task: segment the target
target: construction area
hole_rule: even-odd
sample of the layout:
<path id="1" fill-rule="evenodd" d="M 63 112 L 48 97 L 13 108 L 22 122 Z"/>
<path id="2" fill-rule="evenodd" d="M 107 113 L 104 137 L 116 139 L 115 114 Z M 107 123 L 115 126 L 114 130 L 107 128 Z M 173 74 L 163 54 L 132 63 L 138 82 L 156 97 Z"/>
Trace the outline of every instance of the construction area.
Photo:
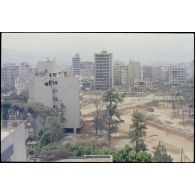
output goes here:
<path id="1" fill-rule="evenodd" d="M 131 142 L 128 136 L 129 131 L 129 127 L 132 122 L 131 116 L 134 110 L 140 111 L 145 114 L 147 119 L 147 123 L 146 136 L 144 137 L 144 141 L 148 148 L 149 152 L 152 152 L 155 146 L 160 142 L 164 144 L 166 148 L 168 153 L 172 156 L 174 162 L 192 162 L 194 158 L 194 117 L 190 116 L 185 112 L 185 119 L 183 122 L 183 116 L 181 111 L 179 109 L 179 114 L 174 112 L 173 111 L 170 103 L 165 103 L 162 96 L 157 95 L 150 93 L 152 94 L 143 94 L 138 97 L 133 96 L 126 94 L 123 102 L 119 105 L 119 109 L 121 116 L 121 118 L 124 122 L 120 124 L 118 132 L 112 135 L 111 143 L 110 148 L 117 149 L 121 149 L 127 144 L 131 146 Z M 101 147 L 108 147 L 108 143 L 105 130 L 98 130 L 97 135 L 94 126 L 93 128 L 93 123 L 96 111 L 95 103 L 95 99 L 102 96 L 102 93 L 89 92 L 85 92 L 82 96 L 83 97 L 81 110 L 83 115 L 83 126 L 81 130 L 80 134 L 67 136 L 63 144 L 71 143 L 90 144 L 94 144 Z M 154 101 L 158 101 L 158 105 L 148 108 L 145 106 L 146 104 Z M 101 110 L 105 110 L 105 105 L 103 101 L 101 105 Z"/>

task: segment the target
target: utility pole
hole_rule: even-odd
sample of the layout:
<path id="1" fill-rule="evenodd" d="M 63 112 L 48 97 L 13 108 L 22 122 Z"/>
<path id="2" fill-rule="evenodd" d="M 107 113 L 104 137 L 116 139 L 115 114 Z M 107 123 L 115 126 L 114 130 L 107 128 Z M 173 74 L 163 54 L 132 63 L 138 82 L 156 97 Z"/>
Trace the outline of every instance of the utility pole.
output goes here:
<path id="1" fill-rule="evenodd" d="M 181 163 L 183 159 L 183 147 L 181 150 Z"/>

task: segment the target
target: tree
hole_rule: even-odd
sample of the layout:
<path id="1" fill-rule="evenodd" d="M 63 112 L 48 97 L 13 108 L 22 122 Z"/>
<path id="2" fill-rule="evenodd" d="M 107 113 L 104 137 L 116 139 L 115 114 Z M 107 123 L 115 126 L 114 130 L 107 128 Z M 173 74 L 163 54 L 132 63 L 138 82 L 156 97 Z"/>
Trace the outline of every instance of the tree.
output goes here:
<path id="1" fill-rule="evenodd" d="M 173 162 L 173 160 L 171 156 L 167 154 L 167 152 L 165 146 L 163 145 L 159 142 L 159 143 L 155 148 L 154 146 L 154 151 L 153 162 Z"/>
<path id="2" fill-rule="evenodd" d="M 152 156 L 151 154 L 146 152 L 147 151 L 141 151 L 137 153 L 133 151 L 132 150 L 127 144 L 122 150 L 121 150 L 113 153 L 113 162 L 152 162 Z"/>
<path id="3" fill-rule="evenodd" d="M 144 115 L 142 113 L 135 111 L 132 115 L 133 124 L 129 126 L 131 127 L 129 128 L 133 128 L 133 130 L 129 131 L 129 138 L 130 138 L 132 143 L 135 143 L 135 151 L 136 153 L 140 151 L 145 151 L 146 149 L 146 145 L 145 145 L 143 140 L 143 136 L 145 136 L 146 132 L 143 130 L 146 129 L 146 121 Z"/>
<path id="4" fill-rule="evenodd" d="M 119 123 L 123 122 L 122 121 L 120 117 L 120 114 L 118 110 L 118 103 L 121 103 L 123 100 L 124 95 L 121 96 L 113 89 L 109 90 L 108 90 L 103 97 L 103 101 L 108 103 L 106 107 L 106 129 L 108 132 L 108 136 L 109 146 L 110 144 L 111 134 L 115 132 L 117 132 Z"/>
<path id="5" fill-rule="evenodd" d="M 94 100 L 94 102 L 96 110 L 96 112 L 94 120 L 94 124 L 93 127 L 94 125 L 96 132 L 96 136 L 97 134 L 98 129 L 101 129 L 103 126 L 103 121 L 101 117 L 100 116 L 100 111 L 102 104 L 102 98 L 95 97 L 97 98 Z"/>

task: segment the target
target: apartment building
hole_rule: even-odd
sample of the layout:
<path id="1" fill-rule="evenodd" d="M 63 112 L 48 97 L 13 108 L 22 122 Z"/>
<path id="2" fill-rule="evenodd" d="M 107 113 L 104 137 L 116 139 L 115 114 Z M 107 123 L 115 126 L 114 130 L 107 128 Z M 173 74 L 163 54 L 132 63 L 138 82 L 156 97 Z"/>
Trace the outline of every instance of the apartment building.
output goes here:
<path id="1" fill-rule="evenodd" d="M 54 109 L 59 107 L 60 103 L 63 103 L 65 107 L 65 111 L 64 116 L 65 114 L 66 121 L 64 125 L 65 131 L 70 132 L 74 131 L 75 133 L 78 132 L 82 125 L 82 119 L 80 109 L 80 87 L 78 77 L 68 76 L 66 72 L 60 69 L 56 70 L 55 63 L 51 64 L 49 61 L 48 65 L 48 69 L 43 70 L 46 68 L 45 63 L 43 63 L 44 68 L 42 67 L 38 70 L 37 74 L 31 80 L 29 88 L 29 102 L 41 102 L 46 106 L 53 107 Z"/>
<path id="2" fill-rule="evenodd" d="M 76 75 L 80 75 L 80 58 L 79 53 L 76 53 L 74 57 L 72 59 L 72 64 L 73 74 Z"/>
<path id="3" fill-rule="evenodd" d="M 125 65 L 123 61 L 116 60 L 114 63 L 113 70 L 113 85 L 116 86 L 120 86 L 122 88 L 128 88 L 128 66 Z"/>
<path id="4" fill-rule="evenodd" d="M 112 53 L 106 53 L 108 52 L 104 50 L 100 53 L 95 53 L 94 57 L 95 59 L 95 76 L 96 90 L 107 90 L 111 88 L 112 88 L 113 84 L 113 79 L 112 60 Z"/>
<path id="5" fill-rule="evenodd" d="M 6 63 L 6 65 L 5 63 L 1 69 L 1 77 L 2 87 L 3 85 L 5 89 L 11 90 L 15 88 L 15 82 L 16 78 L 18 75 L 19 70 L 19 66 L 16 66 L 16 64 L 10 63 Z"/>
<path id="6" fill-rule="evenodd" d="M 95 66 L 93 62 L 87 61 L 83 61 L 81 62 L 80 63 L 80 74 L 82 78 L 91 78 L 95 76 Z"/>
<path id="7" fill-rule="evenodd" d="M 153 67 L 151 66 L 143 66 L 143 80 L 152 80 L 153 74 Z"/>
<path id="8" fill-rule="evenodd" d="M 177 85 L 185 83 L 187 80 L 187 68 L 181 65 L 176 65 L 178 66 L 170 66 L 169 69 L 169 84 L 173 85 Z"/>
<path id="9" fill-rule="evenodd" d="M 129 85 L 130 89 L 133 89 L 134 85 L 135 82 L 140 81 L 141 78 L 140 73 L 140 63 L 135 61 L 131 61 L 129 62 L 128 71 L 128 77 Z"/>

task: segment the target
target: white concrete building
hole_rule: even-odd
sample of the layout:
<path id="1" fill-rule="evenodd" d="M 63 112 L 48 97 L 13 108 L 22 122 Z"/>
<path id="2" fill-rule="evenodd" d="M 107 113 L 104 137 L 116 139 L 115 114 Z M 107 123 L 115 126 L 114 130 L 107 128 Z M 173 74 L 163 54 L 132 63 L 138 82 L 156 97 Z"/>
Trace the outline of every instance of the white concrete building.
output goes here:
<path id="1" fill-rule="evenodd" d="M 16 64 L 10 63 L 6 63 L 6 65 L 5 63 L 1 69 L 1 81 L 5 89 L 12 90 L 15 88 L 15 81 L 18 75 L 19 70 L 19 66 L 16 66 Z"/>
<path id="2" fill-rule="evenodd" d="M 134 83 L 140 81 L 141 77 L 140 76 L 141 71 L 140 70 L 140 63 L 135 61 L 129 61 L 128 72 L 128 74 L 129 86 L 132 90 L 134 86 Z"/>
<path id="3" fill-rule="evenodd" d="M 72 58 L 72 62 L 73 74 L 76 75 L 80 75 L 80 58 L 79 53 L 76 53 L 74 57 Z"/>
<path id="4" fill-rule="evenodd" d="M 179 66 L 170 66 L 169 69 L 169 84 L 177 85 L 185 83 L 187 80 L 187 69 L 186 67 L 182 65 L 177 65 Z"/>
<path id="5" fill-rule="evenodd" d="M 26 81 L 21 78 L 22 77 L 17 77 L 15 83 L 15 85 L 16 93 L 19 94 L 22 92 L 26 91 L 27 89 L 27 85 Z"/>
<path id="6" fill-rule="evenodd" d="M 1 127 L 1 161 L 26 161 L 26 147 L 25 143 L 27 136 L 27 131 L 25 130 L 24 121 L 3 121 L 1 122 L 6 122 L 6 127 L 2 126 Z M 12 124 L 14 123 L 15 125 L 13 126 Z"/>
<path id="7" fill-rule="evenodd" d="M 112 53 L 106 53 L 108 52 L 104 50 L 100 53 L 96 53 L 94 57 L 95 57 L 95 76 L 96 90 L 107 90 L 113 87 L 113 78 L 112 61 Z"/>
<path id="8" fill-rule="evenodd" d="M 65 107 L 65 115 L 66 121 L 64 125 L 65 130 L 70 131 L 74 131 L 75 133 L 80 129 L 82 125 L 82 121 L 80 109 L 80 89 L 78 77 L 68 76 L 66 72 L 60 70 L 55 68 L 55 64 L 52 64 L 52 66 L 50 62 L 47 70 L 47 67 L 43 62 L 44 69 L 39 67 L 38 71 L 39 71 L 33 79 L 31 79 L 29 90 L 29 101 L 32 102 L 40 102 L 47 106 L 51 107 L 55 109 L 55 108 L 59 107 L 60 103 L 63 103 Z M 44 70 L 44 72 L 40 72 L 39 70 Z"/>

